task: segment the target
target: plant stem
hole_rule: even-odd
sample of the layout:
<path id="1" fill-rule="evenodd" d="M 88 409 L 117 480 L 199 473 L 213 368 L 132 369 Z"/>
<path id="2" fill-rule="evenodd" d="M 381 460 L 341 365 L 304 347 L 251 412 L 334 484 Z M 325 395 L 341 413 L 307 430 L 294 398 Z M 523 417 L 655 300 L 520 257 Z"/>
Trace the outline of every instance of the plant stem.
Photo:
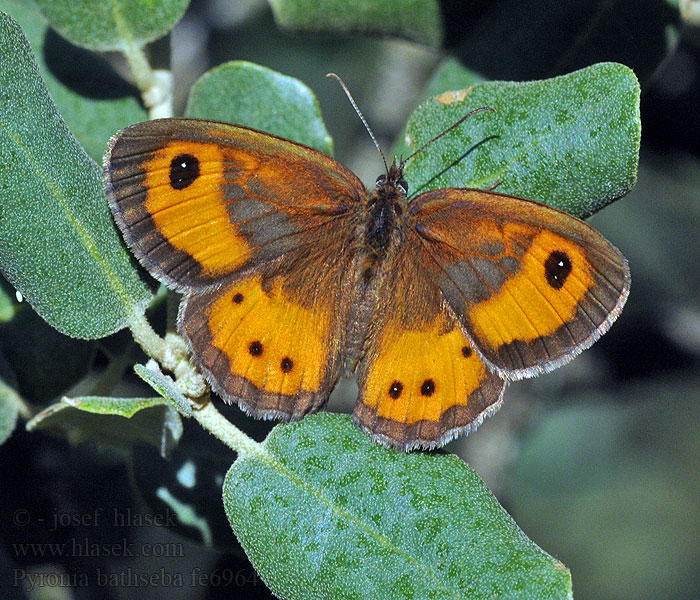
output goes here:
<path id="1" fill-rule="evenodd" d="M 124 38 L 125 43 L 123 53 L 126 58 L 130 68 L 134 81 L 139 89 L 144 92 L 152 87 L 155 79 L 154 72 L 150 65 L 143 48 L 135 44 L 131 38 Z"/>
<path id="2" fill-rule="evenodd" d="M 165 367 L 170 369 L 174 366 L 171 355 L 171 352 L 166 341 L 155 332 L 143 313 L 134 312 L 129 320 L 128 325 L 134 339 L 148 356 L 153 358 Z"/>
<path id="3" fill-rule="evenodd" d="M 149 110 L 149 118 L 153 119 L 172 116 L 172 73 L 167 70 L 153 70 L 142 47 L 133 37 L 131 32 L 116 3 L 113 6 L 113 14 L 120 35 L 123 41 L 122 51 L 129 65 L 135 83 L 141 92 L 144 103 Z"/>
<path id="4" fill-rule="evenodd" d="M 210 400 L 201 408 L 195 408 L 192 415 L 204 428 L 234 451 L 240 456 L 254 454 L 252 453 L 260 454 L 265 452 L 260 444 L 248 436 L 229 421 L 222 415 Z"/>

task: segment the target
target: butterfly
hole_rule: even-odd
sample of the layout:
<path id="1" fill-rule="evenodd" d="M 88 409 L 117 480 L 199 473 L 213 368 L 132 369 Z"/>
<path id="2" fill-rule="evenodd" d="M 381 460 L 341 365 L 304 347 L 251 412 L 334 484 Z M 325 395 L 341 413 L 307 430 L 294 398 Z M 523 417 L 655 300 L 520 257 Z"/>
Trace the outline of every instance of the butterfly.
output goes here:
<path id="1" fill-rule="evenodd" d="M 103 168 L 107 195 L 114 219 L 134 255 L 152 276 L 182 295 L 177 325 L 204 376 L 222 399 L 257 417 L 296 420 L 323 407 L 341 374 L 357 374 L 358 394 L 352 420 L 375 440 L 401 450 L 436 448 L 473 429 L 500 407 L 506 382 L 540 374 L 565 364 L 605 333 L 622 310 L 630 289 L 630 272 L 624 255 L 584 221 L 545 205 L 488 190 L 447 188 L 424 192 L 409 200 L 403 160 L 392 162 L 370 190 L 345 166 L 312 148 L 253 129 L 214 121 L 169 118 L 141 123 L 123 129 L 111 139 Z"/>

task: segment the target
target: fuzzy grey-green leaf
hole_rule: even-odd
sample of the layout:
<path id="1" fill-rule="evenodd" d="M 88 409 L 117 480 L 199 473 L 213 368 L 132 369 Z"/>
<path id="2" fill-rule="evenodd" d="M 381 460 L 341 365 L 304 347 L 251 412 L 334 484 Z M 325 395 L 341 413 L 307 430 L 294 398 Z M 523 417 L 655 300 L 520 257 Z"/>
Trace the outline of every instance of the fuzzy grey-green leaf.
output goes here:
<path id="1" fill-rule="evenodd" d="M 104 57 L 71 44 L 48 27 L 46 20 L 33 3 L 26 0 L 0 0 L 0 10 L 7 12 L 19 23 L 32 48 L 44 81 L 62 116 L 71 131 L 85 149 L 90 157 L 99 162 L 104 154 L 107 140 L 118 130 L 132 123 L 146 120 L 149 116 L 141 103 L 139 90 L 120 77 Z"/>
<path id="2" fill-rule="evenodd" d="M 483 81 L 483 77 L 461 65 L 459 61 L 453 58 L 450 58 L 443 61 L 437 68 L 421 93 L 419 101 L 424 101 L 431 97 L 450 90 L 459 90 Z M 413 152 L 408 146 L 406 140 L 406 133 L 404 129 L 394 145 L 393 150 L 393 155 L 397 157 L 407 157 Z"/>
<path id="3" fill-rule="evenodd" d="M 499 182 L 498 191 L 540 201 L 582 218 L 590 215 L 629 191 L 636 180 L 641 129 L 639 111 L 639 85 L 632 71 L 620 64 L 602 63 L 561 77 L 533 82 L 486 82 L 435 97 L 422 104 L 409 120 L 407 132 L 413 148 L 417 148 L 449 127 L 470 110 L 485 106 L 495 109 L 497 113 L 483 112 L 473 117 L 417 155 L 406 168 L 406 176 L 413 194 L 444 187 L 467 187 L 484 188 Z"/>
<path id="4" fill-rule="evenodd" d="M 401 453 L 379 446 L 351 424 L 347 415 L 323 413 L 307 417 L 299 423 L 277 426 L 262 445 L 260 452 L 241 455 L 228 472 L 224 485 L 224 504 L 233 530 L 259 574 L 275 594 L 284 599 L 386 599 L 451 598 L 528 600 L 571 599 L 571 580 L 567 568 L 529 541 L 472 470 L 455 456 L 442 453 Z"/>
<path id="5" fill-rule="evenodd" d="M 219 66 L 205 73 L 192 87 L 186 112 L 187 116 L 233 123 L 260 130 L 313 147 L 329 155 L 333 153 L 332 139 L 325 127 L 318 102 L 312 91 L 299 80 L 249 62 L 233 61 Z"/>
<path id="6" fill-rule="evenodd" d="M 109 212 L 103 190 L 101 170 L 86 154 L 67 129 L 44 85 L 26 39 L 16 22 L 4 13 L 0 13 L 0 268 L 5 276 L 23 295 L 46 321 L 61 332 L 74 337 L 93 338 L 104 337 L 124 327 L 133 313 L 143 312 L 151 296 L 140 278 L 118 236 Z"/>
<path id="7" fill-rule="evenodd" d="M 0 444 L 3 444 L 11 435 L 15 428 L 17 421 L 21 399 L 13 388 L 0 378 Z M 0 360 L 5 360 L 1 356 Z"/>
<path id="8" fill-rule="evenodd" d="M 74 44 L 93 50 L 126 50 L 132 45 L 139 46 L 163 36 L 169 31 L 182 16 L 189 4 L 189 0 L 35 0 L 53 27 Z"/>
<path id="9" fill-rule="evenodd" d="M 64 431 L 75 442 L 93 440 L 100 444 L 113 446 L 117 448 L 125 448 L 135 443 L 146 442 L 157 448 L 164 454 L 177 443 L 182 433 L 182 423 L 176 411 L 169 407 L 163 398 L 122 398 L 87 396 L 75 398 L 64 398 L 59 402 L 48 407 L 27 423 L 27 430 L 48 429 Z"/>
<path id="10" fill-rule="evenodd" d="M 123 398 L 100 396 L 83 396 L 74 398 L 64 397 L 58 402 L 49 406 L 36 415 L 26 424 L 29 431 L 50 426 L 61 420 L 57 415 L 62 415 L 64 410 L 71 414 L 71 408 L 83 412 L 105 416 L 117 416 L 129 419 L 142 410 L 167 405 L 167 401 L 161 397 L 139 397 Z"/>
<path id="11" fill-rule="evenodd" d="M 163 399 L 181 414 L 187 416 L 191 416 L 192 412 L 192 408 L 183 394 L 175 385 L 172 379 L 168 376 L 163 375 L 156 366 L 154 361 L 146 365 L 135 364 L 134 369 L 139 377 L 160 394 Z"/>
<path id="12" fill-rule="evenodd" d="M 276 20 L 280 27 L 297 31 L 334 32 L 394 35 L 439 48 L 442 38 L 442 26 L 439 7 L 436 0 L 356 0 L 352 2 L 341 0 L 269 0 Z"/>

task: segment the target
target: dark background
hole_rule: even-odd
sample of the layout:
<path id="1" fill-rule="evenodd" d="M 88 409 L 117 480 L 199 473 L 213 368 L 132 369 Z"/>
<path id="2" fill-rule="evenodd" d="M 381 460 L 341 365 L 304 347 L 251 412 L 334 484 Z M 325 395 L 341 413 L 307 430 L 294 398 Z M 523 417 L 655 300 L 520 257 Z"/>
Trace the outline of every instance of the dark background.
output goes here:
<path id="1" fill-rule="evenodd" d="M 642 142 L 638 184 L 629 195 L 590 219 L 630 260 L 633 288 L 624 312 L 608 334 L 571 364 L 535 380 L 514 384 L 507 390 L 503 409 L 475 433 L 448 446 L 472 465 L 528 536 L 571 569 L 576 600 L 697 600 L 700 596 L 700 167 L 700 29 L 682 22 L 672 4 L 661 0 L 621 1 L 557 0 L 443 1 L 441 5 L 446 28 L 445 48 L 439 52 L 405 41 L 356 36 L 294 35 L 278 30 L 264 1 L 197 0 L 169 40 L 154 44 L 155 61 L 165 61 L 171 48 L 179 113 L 183 110 L 188 88 L 206 69 L 229 60 L 250 60 L 301 79 L 316 92 L 339 159 L 369 184 L 381 170 L 381 161 L 355 114 L 325 73 L 332 70 L 344 78 L 386 151 L 391 148 L 434 68 L 449 54 L 488 79 L 530 80 L 550 77 L 610 59 L 633 67 L 642 85 Z M 0 510 L 3 517 L 0 539 L 0 586 L 4 598 L 39 597 L 14 584 L 18 573 L 53 574 L 60 598 L 269 598 L 269 593 L 233 541 L 221 505 L 218 483 L 234 457 L 191 421 L 170 462 L 145 445 L 123 454 L 40 432 L 26 433 L 21 425 L 0 451 Z M 107 352 L 131 343 L 125 332 L 97 345 L 69 340 L 49 329 L 28 307 L 0 329 L 0 347 L 12 370 L 17 390 L 36 408 L 47 405 L 70 386 L 86 363 L 92 376 L 105 368 Z M 127 558 L 107 556 L 104 549 L 53 557 L 21 556 L 17 543 L 83 543 L 139 547 L 154 543 L 174 556 Z M 202 529 L 169 522 L 163 489 L 194 508 L 210 522 L 211 547 L 202 546 Z M 63 377 L 47 379 L 23 371 L 33 351 L 32 339 L 42 339 L 42 352 L 67 357 Z M 122 580 L 97 585 L 66 587 L 59 578 L 88 574 L 93 583 L 100 573 L 122 574 Z M 331 400 L 331 410 L 349 410 L 354 398 L 353 383 L 344 381 Z M 259 440 L 267 428 L 232 409 L 227 414 Z M 177 478 L 189 472 L 188 461 L 196 464 L 199 482 L 190 489 Z M 136 521 L 154 512 L 166 520 L 165 528 Z M 144 573 L 160 573 L 160 586 L 132 579 Z M 114 523 L 115 510 L 130 526 Z M 182 586 L 167 582 L 180 573 Z M 68 69 L 58 56 L 54 69 Z"/>

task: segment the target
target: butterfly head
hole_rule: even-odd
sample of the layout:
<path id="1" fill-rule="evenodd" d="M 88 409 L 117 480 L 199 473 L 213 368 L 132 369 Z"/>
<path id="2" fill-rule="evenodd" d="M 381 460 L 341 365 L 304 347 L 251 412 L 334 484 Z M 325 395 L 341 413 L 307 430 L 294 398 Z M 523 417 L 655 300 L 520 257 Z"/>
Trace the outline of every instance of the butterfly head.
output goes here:
<path id="1" fill-rule="evenodd" d="M 378 177 L 375 184 L 375 190 L 378 196 L 388 198 L 401 197 L 405 198 L 408 193 L 408 182 L 403 178 L 404 160 L 397 161 L 395 157 L 392 165 L 386 170 L 386 174 L 383 174 Z"/>

